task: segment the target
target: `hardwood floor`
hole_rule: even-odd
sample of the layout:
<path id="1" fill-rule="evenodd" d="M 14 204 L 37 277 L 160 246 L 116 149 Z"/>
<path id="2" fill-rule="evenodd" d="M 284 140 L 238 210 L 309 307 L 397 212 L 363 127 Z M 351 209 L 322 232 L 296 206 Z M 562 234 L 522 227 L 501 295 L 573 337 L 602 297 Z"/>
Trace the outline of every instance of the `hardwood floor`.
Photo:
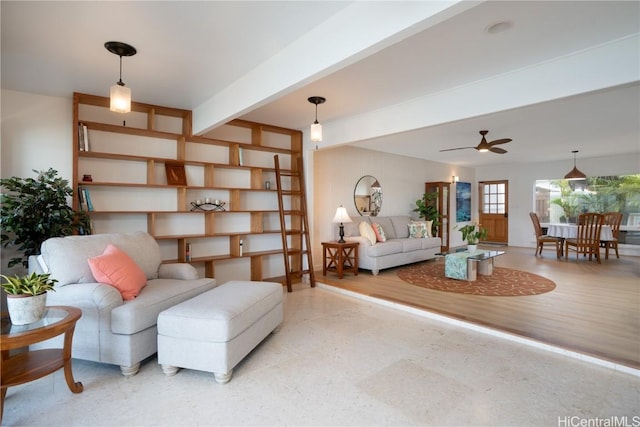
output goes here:
<path id="1" fill-rule="evenodd" d="M 546 294 L 532 296 L 506 297 L 473 296 L 426 289 L 408 284 L 397 277 L 397 272 L 401 267 L 382 271 L 377 277 L 366 270 L 361 270 L 357 277 L 348 273 L 340 280 L 333 272 L 322 277 L 322 271 L 316 272 L 316 281 L 366 295 L 426 310 L 521 336 L 640 370 L 640 259 L 636 257 L 626 257 L 602 259 L 602 264 L 581 259 L 576 262 L 575 255 L 568 260 L 557 260 L 553 251 L 543 251 L 543 257 L 535 257 L 533 248 L 505 247 L 506 254 L 495 259 L 495 266 L 520 269 L 549 278 L 556 283 L 556 289 Z M 443 262 L 441 259 L 426 262 Z"/>

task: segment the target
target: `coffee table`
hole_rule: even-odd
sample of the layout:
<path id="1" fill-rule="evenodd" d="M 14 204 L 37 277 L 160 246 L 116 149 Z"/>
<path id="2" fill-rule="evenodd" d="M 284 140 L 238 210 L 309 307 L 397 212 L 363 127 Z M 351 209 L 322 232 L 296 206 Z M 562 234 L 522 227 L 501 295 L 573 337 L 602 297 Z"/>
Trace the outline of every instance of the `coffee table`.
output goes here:
<path id="1" fill-rule="evenodd" d="M 477 281 L 477 274 L 486 275 L 491 275 L 493 271 L 493 262 L 494 258 L 504 254 L 504 251 L 477 250 L 472 252 L 466 251 L 455 251 L 444 254 L 445 258 L 445 277 L 461 280 L 473 281 Z"/>
<path id="2" fill-rule="evenodd" d="M 0 364 L 0 384 L 1 388 L 0 405 L 0 423 L 2 419 L 2 415 L 7 388 L 35 380 L 47 375 L 59 369 L 64 368 L 65 379 L 70 390 L 74 393 L 80 393 L 83 389 L 82 383 L 74 381 L 71 364 L 71 350 L 73 334 L 77 320 L 81 317 L 82 311 L 78 308 L 66 306 L 49 306 L 41 320 L 27 325 L 12 325 L 8 313 L 2 313 L 1 317 Z M 64 333 L 64 344 L 62 348 L 15 352 L 16 349 L 26 348 L 30 345 L 50 339 Z"/>

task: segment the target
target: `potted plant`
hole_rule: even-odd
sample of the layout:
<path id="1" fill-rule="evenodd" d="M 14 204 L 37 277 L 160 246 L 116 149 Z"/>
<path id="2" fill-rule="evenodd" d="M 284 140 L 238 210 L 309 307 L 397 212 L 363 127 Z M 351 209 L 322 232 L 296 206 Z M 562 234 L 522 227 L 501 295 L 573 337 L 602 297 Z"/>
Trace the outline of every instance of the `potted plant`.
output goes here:
<path id="1" fill-rule="evenodd" d="M 424 193 L 421 199 L 415 200 L 416 208 L 412 211 L 418 213 L 419 218 L 423 218 L 423 219 L 428 221 L 432 221 L 432 234 L 436 235 L 435 231 L 437 226 L 440 225 L 439 218 L 439 213 L 437 208 L 433 202 L 439 195 L 436 192 Z"/>
<path id="2" fill-rule="evenodd" d="M 483 227 L 478 223 L 474 222 L 475 223 L 465 225 L 459 229 L 461 231 L 463 240 L 467 242 L 469 252 L 477 250 L 477 245 L 480 240 L 486 239 L 487 235 L 487 229 Z"/>
<path id="3" fill-rule="evenodd" d="M 46 303 L 47 291 L 55 291 L 54 286 L 57 280 L 50 278 L 50 274 L 37 274 L 34 272 L 29 275 L 21 276 L 17 275 L 12 277 L 1 275 L 6 281 L 0 285 L 7 294 L 7 306 L 11 320 L 14 325 L 22 325 L 32 323 L 42 318 L 46 307 Z"/>
<path id="4" fill-rule="evenodd" d="M 89 215 L 85 212 L 76 212 L 66 203 L 73 193 L 68 181 L 56 176 L 58 172 L 51 168 L 47 171 L 32 171 L 38 173 L 37 179 L 13 177 L 0 180 L 0 185 L 3 189 L 1 196 L 0 222 L 2 230 L 0 242 L 4 248 L 10 245 L 15 246 L 17 250 L 22 252 L 22 256 L 10 259 L 8 263 L 9 268 L 19 264 L 28 267 L 28 256 L 39 254 L 42 242 L 51 237 L 70 235 L 76 233 L 82 234 L 90 229 Z"/>

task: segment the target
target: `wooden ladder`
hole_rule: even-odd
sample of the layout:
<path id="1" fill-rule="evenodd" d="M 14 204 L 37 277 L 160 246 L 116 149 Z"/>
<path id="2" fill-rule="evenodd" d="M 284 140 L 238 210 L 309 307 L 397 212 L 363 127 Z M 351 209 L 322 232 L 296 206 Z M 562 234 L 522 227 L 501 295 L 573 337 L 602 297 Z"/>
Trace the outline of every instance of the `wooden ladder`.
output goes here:
<path id="1" fill-rule="evenodd" d="M 296 283 L 302 280 L 303 274 L 308 273 L 311 287 L 315 287 L 315 278 L 313 266 L 309 231 L 302 156 L 297 157 L 297 171 L 292 163 L 292 171 L 281 171 L 278 154 L 274 158 L 278 199 L 280 225 L 285 266 L 286 282 L 288 292 L 292 292 L 292 284 L 296 278 Z M 290 185 L 288 189 L 283 188 L 282 176 L 290 178 Z M 289 209 L 285 208 L 284 197 L 289 197 Z M 307 269 L 304 269 L 304 258 L 306 254 Z M 287 216 L 290 220 L 287 226 Z"/>

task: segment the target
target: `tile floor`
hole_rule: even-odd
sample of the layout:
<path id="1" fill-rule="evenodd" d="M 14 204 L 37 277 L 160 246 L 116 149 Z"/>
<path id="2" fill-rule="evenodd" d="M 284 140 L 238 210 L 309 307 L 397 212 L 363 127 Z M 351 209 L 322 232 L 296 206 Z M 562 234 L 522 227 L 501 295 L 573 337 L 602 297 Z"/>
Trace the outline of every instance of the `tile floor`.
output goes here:
<path id="1" fill-rule="evenodd" d="M 153 425 L 176 426 L 209 425 L 269 425 L 375 426 L 382 425 L 457 426 L 476 425 L 499 426 L 571 426 L 598 420 L 623 420 L 631 425 L 640 425 L 640 377 L 470 330 L 368 301 L 336 293 L 321 287 L 313 289 L 301 286 L 285 295 L 285 320 L 280 332 L 270 336 L 236 368 L 233 379 L 226 385 L 217 384 L 210 373 L 183 370 L 173 377 L 164 377 L 155 357 L 147 361 L 137 376 L 127 379 L 121 376 L 118 367 L 74 360 L 74 376 L 85 386 L 84 393 L 74 395 L 68 390 L 61 371 L 32 383 L 10 388 L 5 403 L 3 426 L 94 426 Z"/>

